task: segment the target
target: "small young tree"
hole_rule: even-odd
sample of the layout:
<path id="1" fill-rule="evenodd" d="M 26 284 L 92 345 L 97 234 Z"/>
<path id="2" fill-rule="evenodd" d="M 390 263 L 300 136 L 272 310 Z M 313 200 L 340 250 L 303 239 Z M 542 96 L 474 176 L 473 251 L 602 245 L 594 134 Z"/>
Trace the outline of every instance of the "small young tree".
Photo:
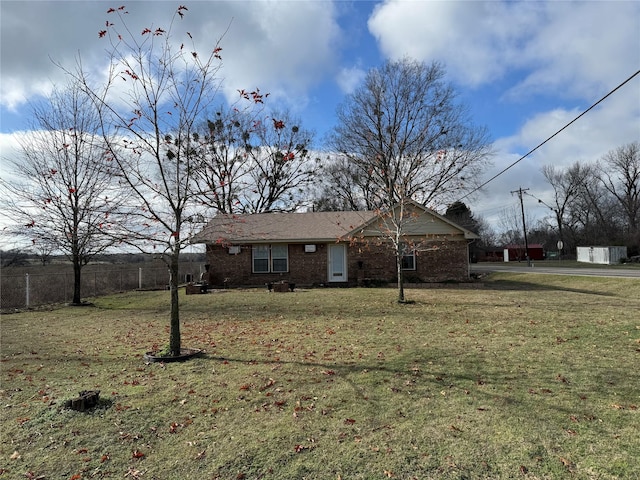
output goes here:
<path id="1" fill-rule="evenodd" d="M 221 65 L 219 40 L 205 52 L 198 51 L 190 33 L 178 34 L 178 21 L 187 14 L 187 7 L 180 5 L 166 27 L 147 27 L 135 33 L 127 24 L 125 7 L 108 9 L 108 14 L 114 17 L 99 34 L 109 45 L 109 75 L 104 85 L 95 88 L 82 68 L 76 73 L 101 113 L 101 125 L 113 161 L 118 167 L 120 177 L 134 197 L 127 211 L 129 222 L 122 225 L 127 235 L 127 242 L 146 252 L 158 252 L 167 263 L 170 274 L 170 330 L 169 349 L 172 357 L 182 354 L 178 295 L 180 254 L 190 239 L 199 208 L 194 180 L 199 165 L 198 148 L 200 143 L 197 128 L 217 98 L 220 82 L 217 75 Z M 261 102 L 261 94 L 254 91 L 251 100 Z"/>
<path id="2" fill-rule="evenodd" d="M 45 255 L 56 249 L 61 252 L 72 262 L 74 275 L 72 304 L 81 305 L 81 269 L 95 256 L 114 244 L 116 238 L 111 234 L 113 215 L 121 199 L 118 184 L 114 179 L 105 140 L 100 134 L 99 116 L 90 98 L 85 95 L 77 83 L 72 83 L 66 87 L 54 90 L 48 100 L 32 107 L 33 126 L 30 133 L 20 138 L 21 154 L 6 161 L 12 168 L 12 177 L 1 181 L 3 207 L 13 221 L 11 232 L 28 240 Z"/>
<path id="3" fill-rule="evenodd" d="M 329 145 L 332 150 L 346 159 L 356 178 L 367 179 L 367 183 L 355 185 L 367 188 L 362 193 L 368 207 L 377 209 L 385 219 L 384 237 L 395 251 L 397 261 L 399 301 L 404 301 L 402 270 L 402 258 L 407 240 L 404 233 L 408 224 L 414 222 L 414 213 L 409 201 L 416 201 L 424 205 L 440 206 L 447 203 L 464 192 L 479 185 L 480 175 L 491 153 L 486 130 L 472 125 L 463 106 L 455 102 L 455 93 L 451 85 L 444 81 L 445 69 L 438 63 L 427 64 L 406 58 L 399 61 L 390 62 L 368 73 L 363 85 L 348 97 L 337 113 L 339 122 L 330 138 Z"/>

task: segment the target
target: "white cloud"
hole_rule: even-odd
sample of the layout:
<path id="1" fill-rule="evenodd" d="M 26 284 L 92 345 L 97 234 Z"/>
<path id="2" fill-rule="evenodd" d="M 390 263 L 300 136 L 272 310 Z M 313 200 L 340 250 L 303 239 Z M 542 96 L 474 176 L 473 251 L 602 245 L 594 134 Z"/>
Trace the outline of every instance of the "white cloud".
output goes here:
<path id="1" fill-rule="evenodd" d="M 337 60 L 333 50 L 340 33 L 332 3 L 326 2 L 229 2 L 216 4 L 217 14 L 208 16 L 209 21 L 202 24 L 198 35 L 205 38 L 208 32 L 221 33 L 228 29 L 221 42 L 223 62 L 222 76 L 224 80 L 223 90 L 228 99 L 235 101 L 238 97 L 237 89 L 251 90 L 257 88 L 264 93 L 271 93 L 270 102 L 279 101 L 295 105 L 306 104 L 308 90 L 336 68 Z"/>
<path id="2" fill-rule="evenodd" d="M 478 86 L 496 80 L 513 71 L 525 72 L 525 79 L 514 88 L 520 94 L 531 92 L 538 93 L 552 91 L 569 95 L 591 95 L 599 86 L 612 84 L 612 79 L 622 79 L 636 69 L 640 58 L 640 2 L 503 2 L 423 2 L 388 0 L 377 7 L 369 21 L 369 28 L 386 57 L 396 59 L 407 55 L 427 61 L 436 60 L 443 62 L 456 82 L 462 85 Z"/>
<path id="3" fill-rule="evenodd" d="M 367 74 L 366 70 L 356 66 L 352 67 L 343 67 L 338 73 L 336 79 L 338 85 L 343 93 L 350 94 L 361 84 Z"/>
<path id="4" fill-rule="evenodd" d="M 531 35 L 537 14 L 532 3 L 517 2 L 513 4 L 500 2 L 421 2 L 389 0 L 377 7 L 369 21 L 369 29 L 378 42 L 383 53 L 389 58 L 396 59 L 407 56 L 428 61 L 435 60 L 445 63 L 451 75 L 461 84 L 474 86 L 488 82 L 503 75 L 509 64 L 519 62 L 519 56 L 515 55 L 515 51 L 522 41 Z"/>
<path id="5" fill-rule="evenodd" d="M 306 102 L 306 91 L 326 76 L 333 76 L 338 61 L 333 49 L 340 35 L 333 4 L 329 2 L 243 2 L 199 1 L 188 5 L 184 18 L 175 22 L 176 36 L 189 30 L 201 51 L 212 48 L 222 35 L 224 93 L 233 100 L 237 99 L 237 89 L 259 88 L 264 92 L 271 92 L 272 98 L 297 103 Z M 108 3 L 66 1 L 28 2 L 2 1 L 2 84 L 0 92 L 0 103 L 10 109 L 18 108 L 33 95 L 48 93 L 51 81 L 60 82 L 65 76 L 53 63 L 52 59 L 72 69 L 79 52 L 88 70 L 100 71 L 106 59 L 104 52 L 108 47 L 106 39 L 98 39 L 98 31 L 103 29 L 107 19 L 119 24 L 118 17 L 107 15 Z M 124 16 L 134 34 L 146 26 L 158 26 L 169 21 L 177 5 L 169 2 L 127 2 L 128 15 Z"/>

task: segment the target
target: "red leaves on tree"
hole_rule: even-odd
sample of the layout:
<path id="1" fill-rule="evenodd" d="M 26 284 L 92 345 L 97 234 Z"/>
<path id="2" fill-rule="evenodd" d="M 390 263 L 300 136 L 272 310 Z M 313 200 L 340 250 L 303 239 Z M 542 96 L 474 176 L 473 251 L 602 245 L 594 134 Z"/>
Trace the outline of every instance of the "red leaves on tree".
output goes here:
<path id="1" fill-rule="evenodd" d="M 70 194 L 72 194 L 76 192 L 77 190 L 74 188 L 70 187 L 68 190 Z"/>
<path id="2" fill-rule="evenodd" d="M 221 60 L 221 56 L 219 54 L 220 51 L 222 51 L 222 48 L 220 47 L 216 47 L 213 51 L 213 53 L 214 57 L 220 60 Z"/>
<path id="3" fill-rule="evenodd" d="M 105 30 L 101 30 L 100 32 L 99 30 L 98 36 L 99 34 L 99 38 L 103 38 L 106 35 L 107 31 Z"/>
<path id="4" fill-rule="evenodd" d="M 31 220 L 31 222 L 27 224 L 24 225 L 26 226 L 24 227 L 31 228 L 35 226 L 35 221 L 33 220 Z"/>
<path id="5" fill-rule="evenodd" d="M 259 88 L 251 92 L 248 92 L 243 89 L 238 90 L 241 97 L 247 100 L 253 101 L 255 103 L 264 103 L 263 98 L 269 97 L 269 94 L 261 94 Z M 221 50 L 217 48 L 214 52 Z"/>
<path id="6" fill-rule="evenodd" d="M 184 15 L 183 10 L 187 10 L 188 12 L 188 8 L 186 6 L 182 5 L 180 5 L 177 10 L 177 14 L 182 18 Z"/>
<path id="7" fill-rule="evenodd" d="M 153 32 L 148 28 L 146 28 L 142 31 L 141 35 L 145 35 L 145 34 Z"/>
<path id="8" fill-rule="evenodd" d="M 285 125 L 283 121 L 281 120 L 272 119 L 273 121 L 274 127 L 276 130 L 280 130 L 285 128 Z"/>
<path id="9" fill-rule="evenodd" d="M 162 28 L 158 28 L 154 31 L 154 35 L 157 36 L 161 35 L 165 33 L 165 30 L 161 29 Z"/>

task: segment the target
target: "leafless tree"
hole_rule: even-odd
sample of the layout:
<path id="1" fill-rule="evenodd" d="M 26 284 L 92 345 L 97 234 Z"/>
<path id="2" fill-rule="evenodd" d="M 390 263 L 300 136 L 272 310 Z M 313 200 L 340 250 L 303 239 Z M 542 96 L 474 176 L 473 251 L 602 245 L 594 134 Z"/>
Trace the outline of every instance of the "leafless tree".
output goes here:
<path id="1" fill-rule="evenodd" d="M 215 42 L 207 52 L 198 51 L 189 31 L 178 35 L 180 19 L 187 14 L 186 6 L 179 6 L 167 26 L 146 28 L 140 33 L 128 27 L 125 7 L 109 10 L 111 17 L 99 35 L 104 38 L 108 45 L 109 74 L 104 84 L 95 87 L 84 70 L 77 73 L 101 114 L 100 121 L 113 163 L 118 167 L 120 177 L 134 197 L 126 213 L 130 221 L 123 225 L 126 230 L 127 242 L 146 252 L 156 252 L 164 258 L 170 270 L 170 354 L 176 356 L 181 353 L 181 343 L 178 289 L 179 284 L 178 269 L 181 252 L 189 241 L 199 209 L 193 178 L 199 165 L 197 127 L 216 101 L 220 83 L 218 73 L 221 63 L 221 46 Z M 251 101 L 261 102 L 261 94 L 257 91 L 247 95 Z"/>
<path id="2" fill-rule="evenodd" d="M 570 213 L 575 206 L 577 199 L 584 187 L 588 179 L 592 174 L 592 170 L 590 166 L 577 162 L 565 170 L 559 168 L 552 165 L 545 165 L 542 169 L 542 173 L 553 189 L 554 197 L 552 204 L 548 205 L 541 200 L 538 201 L 545 204 L 553 212 L 559 240 L 566 242 L 565 233 L 565 226 L 572 228 L 570 221 Z"/>
<path id="3" fill-rule="evenodd" d="M 250 188 L 246 190 L 241 201 L 247 213 L 254 213 L 274 211 L 293 211 L 309 200 L 306 194 L 308 188 L 313 182 L 319 166 L 318 161 L 310 158 L 310 148 L 313 141 L 313 133 L 301 127 L 300 121 L 292 118 L 290 112 L 273 112 L 269 117 L 256 124 L 246 148 L 249 155 L 252 160 L 250 172 L 251 182 Z"/>
<path id="4" fill-rule="evenodd" d="M 91 99 L 85 95 L 77 83 L 72 83 L 63 88 L 56 89 L 47 100 L 32 106 L 33 125 L 30 132 L 20 138 L 20 155 L 7 161 L 12 169 L 12 177 L 1 181 L 3 207 L 13 221 L 11 231 L 15 234 L 29 239 L 35 247 L 51 253 L 51 248 L 60 251 L 72 262 L 74 274 L 73 304 L 81 304 L 81 270 L 92 258 L 114 244 L 117 239 L 114 235 L 114 214 L 121 200 L 118 182 L 114 180 L 111 158 L 107 151 L 106 139 L 100 133 L 99 116 Z"/>
<path id="5" fill-rule="evenodd" d="M 363 85 L 348 97 L 337 113 L 338 123 L 329 139 L 330 148 L 349 161 L 349 165 L 371 181 L 363 195 L 367 200 L 368 208 L 386 207 L 407 198 L 432 206 L 445 205 L 460 197 L 462 193 L 477 186 L 491 152 L 486 129 L 473 126 L 463 105 L 457 104 L 453 87 L 444 81 L 445 71 L 443 66 L 437 63 L 427 64 L 405 58 L 399 61 L 391 62 L 369 72 Z"/>
<path id="6" fill-rule="evenodd" d="M 399 301 L 404 301 L 403 282 L 401 264 L 405 246 L 404 230 L 407 224 L 415 221 L 412 209 L 407 202 L 411 200 L 433 207 L 444 205 L 460 197 L 462 193 L 479 185 L 481 172 L 487 164 L 491 151 L 486 130 L 472 125 L 463 105 L 456 103 L 454 88 L 444 80 L 445 68 L 437 63 L 427 64 L 406 58 L 399 61 L 390 62 L 369 72 L 362 86 L 349 96 L 337 112 L 338 122 L 328 141 L 330 149 L 345 159 L 350 169 L 358 178 L 367 179 L 367 183 L 353 186 L 367 189 L 359 195 L 366 199 L 367 207 L 378 209 L 386 218 L 386 238 L 395 251 L 397 260 Z"/>
<path id="7" fill-rule="evenodd" d="M 201 202 L 209 208 L 214 213 L 230 214 L 243 212 L 244 208 L 240 200 L 243 191 L 247 186 L 249 182 L 250 158 L 247 152 L 246 145 L 250 137 L 249 131 L 252 127 L 249 115 L 234 108 L 225 108 L 221 107 L 215 113 L 212 118 L 207 120 L 200 128 L 199 138 L 200 142 L 198 155 L 200 160 L 195 177 L 195 183 Z"/>
<path id="8" fill-rule="evenodd" d="M 633 142 L 617 148 L 605 154 L 597 165 L 597 177 L 603 186 L 616 200 L 619 207 L 623 213 L 626 235 L 637 249 L 640 238 L 640 142 Z"/>
<path id="9" fill-rule="evenodd" d="M 240 110 L 232 108 L 227 110 L 219 109 L 214 119 L 208 120 L 202 136 L 201 161 L 197 176 L 198 189 L 204 203 L 218 213 L 258 213 L 272 211 L 293 211 L 309 200 L 307 192 L 316 175 L 319 163 L 310 158 L 310 147 L 313 140 L 313 133 L 302 128 L 299 120 L 293 120 L 289 112 L 274 112 L 267 114 L 261 110 L 256 113 L 249 109 Z"/>

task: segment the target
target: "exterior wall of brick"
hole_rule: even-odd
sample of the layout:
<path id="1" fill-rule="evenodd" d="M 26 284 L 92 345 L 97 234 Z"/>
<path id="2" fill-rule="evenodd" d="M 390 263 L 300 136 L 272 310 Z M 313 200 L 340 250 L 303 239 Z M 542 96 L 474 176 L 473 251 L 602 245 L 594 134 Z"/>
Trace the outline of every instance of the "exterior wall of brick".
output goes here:
<path id="1" fill-rule="evenodd" d="M 409 283 L 418 283 L 452 281 L 466 281 L 469 277 L 468 247 L 466 241 L 451 241 L 449 242 L 435 242 L 421 245 L 420 250 L 416 253 L 415 270 L 404 270 L 404 280 Z M 396 260 L 392 250 L 387 245 L 365 244 L 349 248 L 349 282 L 361 284 L 371 281 L 380 281 L 397 282 Z"/>
<path id="2" fill-rule="evenodd" d="M 207 245 L 207 260 L 210 265 L 208 281 L 213 286 L 259 286 L 284 280 L 302 286 L 328 284 L 328 244 L 316 244 L 316 252 L 305 252 L 305 244 L 288 244 L 289 271 L 285 273 L 252 273 L 252 245 L 241 245 L 239 254 L 229 254 L 228 247 L 220 245 Z M 433 242 L 433 250 L 421 249 L 416 255 L 416 270 L 404 270 L 405 281 L 409 283 L 438 282 L 451 280 L 464 281 L 468 279 L 469 273 L 468 247 L 466 241 Z M 365 285 L 369 283 L 395 282 L 397 278 L 395 258 L 392 251 L 387 245 L 372 242 L 347 246 L 347 282 L 336 282 L 337 285 Z"/>

